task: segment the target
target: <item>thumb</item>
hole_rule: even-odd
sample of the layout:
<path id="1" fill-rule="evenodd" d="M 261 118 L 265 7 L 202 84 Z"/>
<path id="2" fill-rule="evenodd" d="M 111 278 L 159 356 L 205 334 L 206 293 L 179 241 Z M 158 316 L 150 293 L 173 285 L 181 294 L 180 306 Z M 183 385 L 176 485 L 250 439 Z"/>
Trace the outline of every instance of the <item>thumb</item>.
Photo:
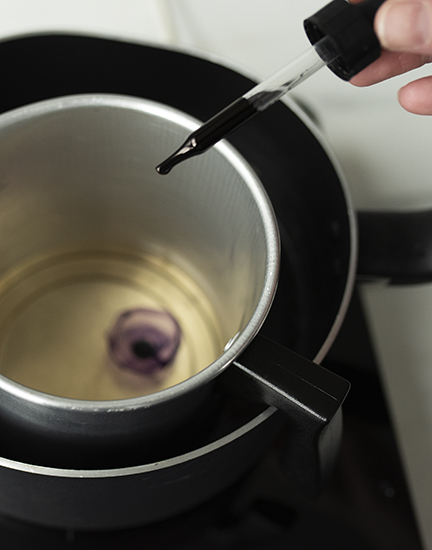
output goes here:
<path id="1" fill-rule="evenodd" d="M 432 0 L 387 0 L 381 7 L 378 12 L 375 19 L 375 31 L 383 47 L 388 50 L 406 52 L 418 53 L 428 55 L 432 55 Z"/>

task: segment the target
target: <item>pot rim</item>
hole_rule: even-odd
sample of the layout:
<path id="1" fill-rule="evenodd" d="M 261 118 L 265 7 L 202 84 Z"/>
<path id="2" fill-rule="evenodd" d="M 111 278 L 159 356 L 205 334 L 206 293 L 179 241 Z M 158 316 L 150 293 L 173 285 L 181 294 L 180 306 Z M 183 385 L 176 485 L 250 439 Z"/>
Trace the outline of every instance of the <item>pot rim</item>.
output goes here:
<path id="1" fill-rule="evenodd" d="M 180 465 L 204 456 L 228 445 L 255 428 L 272 416 L 278 410 L 271 406 L 243 425 L 233 431 L 214 441 L 203 446 L 183 454 L 162 460 L 150 463 L 118 468 L 94 469 L 83 469 L 61 468 L 50 466 L 36 465 L 2 457 L 0 455 L 0 467 L 37 475 L 65 478 L 98 479 L 139 475 Z"/>
<path id="2" fill-rule="evenodd" d="M 276 292 L 280 261 L 280 241 L 276 217 L 266 191 L 253 170 L 240 153 L 226 141 L 222 140 L 213 147 L 235 168 L 247 186 L 259 210 L 264 229 L 267 253 L 265 277 L 257 305 L 244 329 L 233 337 L 227 345 L 224 352 L 212 363 L 184 381 L 152 394 L 130 398 L 98 401 L 69 398 L 57 396 L 27 387 L 0 374 L 0 392 L 6 392 L 20 399 L 42 406 L 65 411 L 100 412 L 129 411 L 174 399 L 207 383 L 217 376 L 234 361 L 249 344 L 259 331 L 270 309 Z M 128 109 L 158 116 L 180 125 L 189 132 L 196 130 L 202 123 L 190 115 L 172 107 L 153 100 L 118 94 L 87 93 L 57 97 L 40 101 L 17 108 L 0 115 L 0 128 L 32 118 L 53 114 L 65 109 L 108 107 Z"/>
<path id="3" fill-rule="evenodd" d="M 356 279 L 358 259 L 358 224 L 352 197 L 344 174 L 340 164 L 324 135 L 299 104 L 287 97 L 281 99 L 301 120 L 317 140 L 329 159 L 338 177 L 346 205 L 347 209 L 347 216 L 350 235 L 350 250 L 348 267 L 344 291 L 342 297 L 337 314 L 324 342 L 314 358 L 313 361 L 320 364 L 329 351 L 342 325 L 350 303 Z"/>

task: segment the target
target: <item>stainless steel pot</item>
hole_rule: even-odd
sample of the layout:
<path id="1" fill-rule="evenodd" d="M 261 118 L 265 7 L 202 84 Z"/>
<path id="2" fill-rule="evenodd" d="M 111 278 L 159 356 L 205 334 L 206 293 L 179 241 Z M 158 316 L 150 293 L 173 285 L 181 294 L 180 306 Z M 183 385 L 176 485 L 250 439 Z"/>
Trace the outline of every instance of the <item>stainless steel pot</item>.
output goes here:
<path id="1" fill-rule="evenodd" d="M 258 332 L 270 308 L 277 285 L 279 254 L 278 230 L 272 209 L 260 182 L 239 154 L 227 144 L 220 144 L 214 151 L 167 178 L 161 178 L 154 169 L 155 161 L 196 123 L 188 116 L 154 102 L 120 96 L 86 95 L 54 99 L 4 114 L 0 120 L 0 174 L 3 200 L 0 209 L 0 380 L 0 416 L 15 429 L 40 440 L 57 440 L 58 451 L 41 452 L 41 464 L 74 467 L 129 464 L 133 455 L 147 445 L 146 457 L 158 459 L 160 443 L 199 414 L 198 410 L 209 397 L 212 380 L 238 357 Z M 137 373 L 112 355 L 110 335 L 117 320 L 131 313 L 138 332 L 147 311 L 169 312 L 181 328 L 180 345 L 172 365 L 153 373 Z M 119 345 L 134 347 L 125 332 Z"/>
<path id="2" fill-rule="evenodd" d="M 278 238 L 272 210 L 254 172 L 226 143 L 163 181 L 153 169 L 158 160 L 194 128 L 192 119 L 161 106 L 128 97 L 83 97 L 58 99 L 5 114 L 2 119 L 2 219 L 3 297 L 2 365 L 0 421 L 4 436 L 1 447 L 0 478 L 4 491 L 0 499 L 0 510 L 13 516 L 50 525 L 86 528 L 111 528 L 158 520 L 198 503 L 232 482 L 261 454 L 285 419 L 263 404 L 275 405 L 288 414 L 290 447 L 296 468 L 286 468 L 305 485 L 316 485 L 336 452 L 340 435 L 340 408 L 349 384 L 309 361 L 256 335 L 270 310 L 278 273 Z M 133 311 L 149 307 L 140 293 L 146 279 L 168 264 L 173 266 L 176 284 L 148 293 L 165 302 L 171 292 L 199 287 L 192 302 L 206 305 L 193 326 L 206 329 L 210 349 L 220 349 L 208 367 L 172 385 L 168 374 L 165 389 L 155 392 L 153 381 L 138 384 L 136 374 L 115 369 L 107 349 L 107 339 L 124 306 L 107 311 L 109 288 L 127 287 L 128 305 Z M 312 246 L 297 248 L 297 228 L 289 236 L 289 256 L 321 257 L 321 275 L 327 272 L 335 283 L 331 301 L 324 276 L 312 291 L 320 298 L 315 305 L 324 314 L 314 329 L 314 320 L 307 330 L 313 342 L 306 355 L 321 360 L 340 326 L 353 283 L 355 252 L 352 214 L 336 181 L 334 211 L 317 208 L 318 216 L 329 216 L 320 233 L 313 231 Z M 23 356 L 36 365 L 38 352 L 58 351 L 51 364 L 69 368 L 79 354 L 96 350 L 104 371 L 115 372 L 123 388 L 137 385 L 150 395 L 103 399 L 58 395 L 49 385 L 34 389 L 22 375 Z M 214 380 L 242 398 L 258 400 L 261 406 L 233 427 L 218 429 L 220 389 L 213 392 Z M 83 345 L 92 334 L 86 322 L 104 318 L 97 345 Z M 149 69 L 160 55 L 178 67 L 178 54 L 150 49 Z M 97 300 L 91 298 L 92 283 L 103 280 L 106 288 Z M 302 212 L 302 204 L 293 195 L 292 223 Z M 92 77 L 103 67 L 85 55 Z M 38 339 L 41 327 L 47 322 L 54 332 Z M 79 346 L 68 347 L 72 335 L 80 334 Z M 319 146 L 318 163 L 329 159 Z M 330 227 L 334 238 L 328 248 L 326 233 Z M 297 279 L 307 286 L 311 271 Z M 59 78 L 61 92 L 69 89 L 67 82 Z M 249 159 L 260 168 L 264 166 L 258 156 Z M 89 299 L 75 299 L 81 288 Z M 30 87 L 22 86 L 32 97 L 39 95 Z M 296 286 L 295 301 L 304 294 Z M 184 332 L 189 324 L 177 319 Z M 184 56 L 186 70 L 192 58 Z M 309 310 L 301 307 L 301 318 Z"/>

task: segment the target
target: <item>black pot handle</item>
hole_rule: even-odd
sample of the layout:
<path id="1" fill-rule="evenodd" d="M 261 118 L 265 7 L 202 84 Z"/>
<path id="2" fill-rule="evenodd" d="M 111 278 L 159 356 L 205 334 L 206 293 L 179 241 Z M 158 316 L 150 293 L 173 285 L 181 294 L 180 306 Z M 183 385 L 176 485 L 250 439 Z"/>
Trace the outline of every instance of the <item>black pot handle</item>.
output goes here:
<path id="1" fill-rule="evenodd" d="M 408 212 L 388 212 L 384 211 L 368 212 L 361 211 L 357 213 L 359 232 L 359 253 L 357 275 L 359 280 L 385 280 L 390 284 L 414 284 L 432 281 L 432 210 L 427 210 Z"/>
<path id="2" fill-rule="evenodd" d="M 283 471 L 295 487 L 306 496 L 312 498 L 319 494 L 331 471 L 340 444 L 342 421 L 341 406 L 350 388 L 349 382 L 313 362 L 306 359 L 259 334 L 226 372 L 222 375 L 229 388 L 244 397 L 276 407 L 287 415 L 288 424 L 286 444 L 281 457 Z"/>

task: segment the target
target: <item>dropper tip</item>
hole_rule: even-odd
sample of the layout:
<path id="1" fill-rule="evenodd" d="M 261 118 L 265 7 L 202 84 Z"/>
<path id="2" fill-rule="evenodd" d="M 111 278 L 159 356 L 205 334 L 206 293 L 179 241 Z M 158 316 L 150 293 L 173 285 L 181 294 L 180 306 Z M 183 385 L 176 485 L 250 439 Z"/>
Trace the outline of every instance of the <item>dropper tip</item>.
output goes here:
<path id="1" fill-rule="evenodd" d="M 156 167 L 156 171 L 161 175 L 166 175 L 171 171 L 172 165 L 171 167 L 168 161 L 170 160 L 168 159 L 167 159 L 164 161 Z"/>
<path id="2" fill-rule="evenodd" d="M 156 167 L 157 172 L 162 175 L 166 175 L 170 172 L 173 167 L 183 160 L 181 152 L 185 148 L 183 147 L 171 155 Z"/>
<path id="3" fill-rule="evenodd" d="M 156 170 L 159 174 L 164 175 L 168 174 L 174 166 L 187 159 L 199 153 L 197 150 L 197 144 L 195 140 L 189 137 L 183 145 L 176 151 L 156 167 Z"/>

